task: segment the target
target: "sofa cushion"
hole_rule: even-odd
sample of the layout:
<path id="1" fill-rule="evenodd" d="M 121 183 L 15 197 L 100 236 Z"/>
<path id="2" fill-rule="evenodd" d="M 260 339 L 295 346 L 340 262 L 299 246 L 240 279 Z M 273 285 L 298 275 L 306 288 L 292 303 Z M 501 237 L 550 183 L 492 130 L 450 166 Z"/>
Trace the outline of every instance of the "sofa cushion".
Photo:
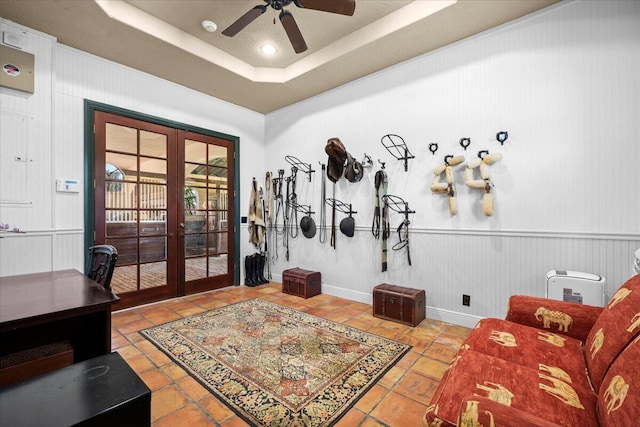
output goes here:
<path id="1" fill-rule="evenodd" d="M 465 342 L 462 348 L 486 354 L 536 370 L 552 372 L 557 376 L 562 376 L 568 383 L 577 384 L 584 388 L 591 388 L 587 373 L 582 347 L 582 342 L 573 338 L 499 319 L 488 318 L 480 320 Z"/>
<path id="2" fill-rule="evenodd" d="M 457 426 L 461 405 L 466 398 L 475 395 L 483 396 L 507 406 L 535 415 L 540 418 L 562 426 L 598 426 L 596 411 L 596 396 L 590 388 L 586 389 L 576 384 L 569 384 L 553 372 L 536 370 L 471 350 L 461 350 L 452 362 L 434 395 L 425 414 L 424 425 L 444 426 Z"/>
<path id="3" fill-rule="evenodd" d="M 598 398 L 598 413 L 602 426 L 608 427 L 627 426 L 637 426 L 640 422 L 640 372 L 637 366 L 640 359 L 640 335 L 627 346 L 610 367 L 603 381 Z"/>
<path id="4" fill-rule="evenodd" d="M 586 361 L 591 379 L 596 390 L 600 389 L 601 384 L 609 366 L 622 349 L 640 333 L 640 275 L 636 275 L 627 281 L 613 296 L 595 323 L 585 342 Z"/>

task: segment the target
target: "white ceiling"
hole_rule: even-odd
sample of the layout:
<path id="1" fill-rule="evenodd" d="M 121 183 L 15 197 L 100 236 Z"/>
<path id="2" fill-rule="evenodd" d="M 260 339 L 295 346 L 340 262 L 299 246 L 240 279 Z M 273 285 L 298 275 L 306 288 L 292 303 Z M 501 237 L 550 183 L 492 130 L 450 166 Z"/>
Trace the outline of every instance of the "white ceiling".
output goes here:
<path id="1" fill-rule="evenodd" d="M 379 70 L 454 42 L 543 8 L 560 0 L 357 0 L 354 16 L 347 16 L 300 8 L 292 4 L 285 8 L 292 13 L 309 48 L 306 52 L 295 54 L 275 11 L 270 9 L 232 38 L 221 34 L 224 29 L 256 5 L 263 4 L 261 0 L 0 0 L 0 17 L 13 21 L 56 37 L 60 43 L 97 55 L 264 114 L 273 111 Z M 279 50 L 271 57 L 263 56 L 258 49 L 266 42 L 273 44 Z M 218 24 L 218 30 L 212 34 L 204 30 L 200 22 L 206 19 Z"/>

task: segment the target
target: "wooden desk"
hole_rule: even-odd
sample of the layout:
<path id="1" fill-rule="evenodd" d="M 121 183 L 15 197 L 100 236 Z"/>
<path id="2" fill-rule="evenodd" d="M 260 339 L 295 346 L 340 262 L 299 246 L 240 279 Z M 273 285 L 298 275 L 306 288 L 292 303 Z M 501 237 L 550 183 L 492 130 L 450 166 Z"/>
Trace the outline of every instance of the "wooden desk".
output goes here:
<path id="1" fill-rule="evenodd" d="M 111 352 L 111 305 L 117 302 L 119 298 L 75 269 L 4 277 L 0 277 L 0 356 L 68 339 L 74 348 L 74 361 L 78 362 Z"/>

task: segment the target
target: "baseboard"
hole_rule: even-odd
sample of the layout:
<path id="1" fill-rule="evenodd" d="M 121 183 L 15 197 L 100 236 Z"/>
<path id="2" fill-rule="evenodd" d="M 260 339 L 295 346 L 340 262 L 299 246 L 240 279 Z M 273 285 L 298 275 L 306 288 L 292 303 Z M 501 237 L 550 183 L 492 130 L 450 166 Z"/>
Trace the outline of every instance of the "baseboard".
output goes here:
<path id="1" fill-rule="evenodd" d="M 427 318 L 466 327 L 473 328 L 482 317 L 453 311 L 430 306 L 427 306 Z M 322 283 L 322 293 L 366 304 L 372 305 L 372 294 L 358 291 L 355 291 Z M 281 275 L 273 274 L 272 281 L 281 283 L 282 280 Z"/>

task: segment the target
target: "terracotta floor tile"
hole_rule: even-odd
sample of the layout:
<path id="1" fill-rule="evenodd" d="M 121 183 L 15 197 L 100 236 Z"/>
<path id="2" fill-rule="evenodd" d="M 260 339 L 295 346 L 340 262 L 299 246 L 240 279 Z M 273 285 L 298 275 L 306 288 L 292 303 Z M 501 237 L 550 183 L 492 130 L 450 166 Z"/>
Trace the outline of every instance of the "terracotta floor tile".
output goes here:
<path id="1" fill-rule="evenodd" d="M 215 426 L 215 423 L 199 410 L 194 404 L 187 406 L 162 418 L 156 423 L 154 423 L 154 427 L 190 427 L 211 426 Z"/>
<path id="2" fill-rule="evenodd" d="M 345 324 L 361 330 L 367 331 L 371 328 L 371 324 L 365 320 L 364 320 L 357 317 L 353 318 L 348 320 L 349 321 L 344 322 Z"/>
<path id="3" fill-rule="evenodd" d="M 156 351 L 152 351 L 145 354 L 147 358 L 149 358 L 154 364 L 154 365 L 159 367 L 171 363 L 171 359 L 167 356 L 161 351 L 159 350 L 154 350 Z"/>
<path id="4" fill-rule="evenodd" d="M 131 343 L 135 344 L 141 341 L 146 341 L 146 338 L 141 335 L 141 334 L 137 332 L 133 332 L 128 334 L 127 333 L 126 337 Z"/>
<path id="5" fill-rule="evenodd" d="M 409 351 L 408 353 L 404 355 L 402 359 L 395 365 L 405 370 L 408 370 L 415 362 L 420 356 L 420 353 L 413 351 Z"/>
<path id="6" fill-rule="evenodd" d="M 359 427 L 387 427 L 389 426 L 383 424 L 371 417 L 367 417 L 360 425 Z M 404 427 L 410 427 L 408 426 L 401 426 Z M 391 426 L 394 427 L 396 426 Z"/>
<path id="7" fill-rule="evenodd" d="M 378 382 L 378 384 L 384 387 L 390 388 L 394 386 L 406 371 L 406 370 L 394 365 Z"/>
<path id="8" fill-rule="evenodd" d="M 142 353 L 135 345 L 131 344 L 128 345 L 120 348 L 116 351 L 126 360 L 129 359 L 135 356 L 141 355 Z"/>
<path id="9" fill-rule="evenodd" d="M 178 383 L 179 386 L 192 400 L 197 401 L 206 396 L 210 395 L 210 392 L 198 382 L 190 376 L 188 376 L 179 380 Z"/>
<path id="10" fill-rule="evenodd" d="M 438 386 L 439 382 L 421 375 L 412 371 L 409 371 L 402 377 L 396 385 L 393 390 L 398 393 L 413 400 L 415 400 L 426 405 L 428 405 Z"/>
<path id="11" fill-rule="evenodd" d="M 148 320 L 142 318 L 141 319 L 126 323 L 120 326 L 116 326 L 118 330 L 121 334 L 126 335 L 135 332 L 154 326 L 155 325 Z"/>
<path id="12" fill-rule="evenodd" d="M 390 426 L 401 426 L 405 427 L 416 426 L 421 426 L 421 420 L 427 406 L 394 392 L 390 392 L 376 408 L 369 414 L 376 419 Z"/>
<path id="13" fill-rule="evenodd" d="M 375 326 L 371 328 L 367 331 L 367 332 L 382 336 L 390 339 L 394 339 L 400 334 L 402 333 L 398 331 L 399 330 L 391 329 L 381 326 Z"/>
<path id="14" fill-rule="evenodd" d="M 463 338 L 467 338 L 470 334 L 472 330 L 471 328 L 455 325 L 448 325 L 444 331 L 448 334 L 456 335 Z"/>
<path id="15" fill-rule="evenodd" d="M 156 368 L 156 367 L 148 358 L 143 355 L 139 355 L 125 360 L 128 361 L 127 362 L 135 372 L 139 374 L 148 370 Z"/>
<path id="16" fill-rule="evenodd" d="M 132 310 L 126 311 L 118 311 L 112 313 L 112 325 L 116 327 L 124 324 L 139 320 L 142 318 L 138 313 Z"/>
<path id="17" fill-rule="evenodd" d="M 143 317 L 156 325 L 160 325 L 171 321 L 179 319 L 183 317 L 182 315 L 173 311 L 168 310 L 165 312 L 161 312 L 149 314 Z"/>
<path id="18" fill-rule="evenodd" d="M 130 345 L 130 343 L 126 338 L 126 337 L 118 333 L 114 335 L 116 336 L 112 336 L 111 341 L 112 351 L 114 351 L 120 348 L 125 346 Z"/>
<path id="19" fill-rule="evenodd" d="M 152 392 L 151 407 L 151 417 L 153 421 L 157 420 L 187 405 L 188 400 L 182 392 L 174 385 L 169 385 L 153 393 Z"/>
<path id="20" fill-rule="evenodd" d="M 184 317 L 190 316 L 196 314 L 202 313 L 203 312 L 208 311 L 207 309 L 201 306 L 195 305 L 192 306 L 192 307 L 181 309 L 176 310 L 177 313 Z"/>
<path id="21" fill-rule="evenodd" d="M 155 391 L 171 383 L 171 381 L 165 374 L 158 370 L 154 369 L 139 374 L 140 377 L 151 390 Z"/>
<path id="22" fill-rule="evenodd" d="M 366 413 L 369 413 L 384 397 L 390 390 L 378 384 L 376 384 L 360 399 L 356 403 L 354 407 Z"/>
<path id="23" fill-rule="evenodd" d="M 184 370 L 172 362 L 166 365 L 161 366 L 159 369 L 169 376 L 173 381 L 177 381 L 182 378 L 188 375 Z"/>
<path id="24" fill-rule="evenodd" d="M 143 353 L 147 353 L 159 350 L 157 348 L 154 344 L 149 341 L 145 339 L 136 343 L 135 346 L 138 349 Z"/>
<path id="25" fill-rule="evenodd" d="M 199 401 L 199 405 L 203 407 L 217 422 L 221 422 L 225 421 L 236 414 L 213 395 L 208 396 L 203 398 Z"/>
<path id="26" fill-rule="evenodd" d="M 357 409 L 350 409 L 333 427 L 349 427 L 358 426 L 361 421 L 365 418 L 366 415 L 367 414 Z"/>
<path id="27" fill-rule="evenodd" d="M 439 381 L 443 376 L 445 371 L 449 365 L 446 363 L 422 356 L 415 363 L 410 370 L 414 371 L 428 377 Z"/>
<path id="28" fill-rule="evenodd" d="M 436 338 L 435 342 L 455 349 L 459 349 L 462 344 L 463 344 L 464 340 L 462 337 L 444 332 Z"/>
<path id="29" fill-rule="evenodd" d="M 423 353 L 423 355 L 443 362 L 448 363 L 454 358 L 457 353 L 458 349 L 445 345 L 436 343 L 431 344 Z"/>
<path id="30" fill-rule="evenodd" d="M 232 416 L 234 417 L 229 418 L 220 424 L 221 426 L 222 427 L 252 427 L 241 418 L 237 416 Z"/>

